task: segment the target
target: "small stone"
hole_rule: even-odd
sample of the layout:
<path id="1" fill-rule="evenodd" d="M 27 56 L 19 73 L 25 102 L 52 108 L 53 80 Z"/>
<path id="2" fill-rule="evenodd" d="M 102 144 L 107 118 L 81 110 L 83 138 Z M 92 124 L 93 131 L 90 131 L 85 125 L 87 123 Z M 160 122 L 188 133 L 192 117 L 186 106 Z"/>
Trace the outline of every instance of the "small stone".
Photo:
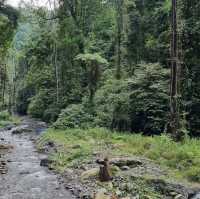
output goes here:
<path id="1" fill-rule="evenodd" d="M 119 190 L 115 190 L 117 191 L 115 192 L 117 196 L 121 196 L 122 192 L 118 189 Z"/>
<path id="2" fill-rule="evenodd" d="M 177 193 L 175 192 L 170 192 L 170 196 L 177 196 Z"/>
<path id="3" fill-rule="evenodd" d="M 130 169 L 131 168 L 127 166 L 123 166 L 122 165 L 121 170 L 126 171 Z"/>
<path id="4" fill-rule="evenodd" d="M 152 197 L 147 195 L 146 196 L 145 194 L 144 199 L 152 199 Z"/>
<path id="5" fill-rule="evenodd" d="M 84 194 L 83 192 L 79 194 L 79 198 L 84 199 L 93 199 L 93 198 L 92 194 L 85 192 Z"/>
<path id="6" fill-rule="evenodd" d="M 184 199 L 184 198 L 181 194 L 177 194 L 179 195 L 176 195 L 174 199 Z"/>
<path id="7" fill-rule="evenodd" d="M 65 173 L 69 174 L 73 174 L 73 170 L 71 169 L 67 169 L 69 168 L 65 169 Z"/>
<path id="8" fill-rule="evenodd" d="M 23 171 L 18 174 L 23 175 L 27 175 L 31 173 L 28 171 Z"/>

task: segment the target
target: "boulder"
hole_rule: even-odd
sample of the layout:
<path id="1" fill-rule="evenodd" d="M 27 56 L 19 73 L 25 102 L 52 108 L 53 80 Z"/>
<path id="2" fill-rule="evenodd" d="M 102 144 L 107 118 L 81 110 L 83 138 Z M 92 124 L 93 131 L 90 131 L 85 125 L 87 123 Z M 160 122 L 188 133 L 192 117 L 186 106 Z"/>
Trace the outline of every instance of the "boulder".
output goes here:
<path id="1" fill-rule="evenodd" d="M 17 127 L 13 124 L 11 124 L 7 125 L 4 129 L 6 131 L 12 130 L 10 129 Z"/>
<path id="2" fill-rule="evenodd" d="M 13 149 L 13 146 L 12 145 L 0 144 L 0 149 L 2 150 L 6 150 Z"/>
<path id="3" fill-rule="evenodd" d="M 189 199 L 193 197 L 197 192 L 198 191 L 192 188 L 186 187 L 185 185 L 176 183 L 168 182 L 162 179 L 150 179 L 146 181 L 151 184 L 157 190 L 163 194 L 167 196 L 173 196 L 174 198 L 181 199 Z"/>
<path id="4" fill-rule="evenodd" d="M 143 165 L 143 162 L 139 159 L 135 157 L 123 157 L 121 158 L 114 158 L 110 160 L 110 164 L 116 165 L 117 166 L 121 168 L 126 167 L 128 168 L 129 167 L 131 168 Z"/>
<path id="5" fill-rule="evenodd" d="M 20 134 L 34 131 L 27 125 L 23 125 L 21 126 L 17 126 L 19 127 L 12 128 L 11 133 L 14 134 Z"/>
<path id="6" fill-rule="evenodd" d="M 42 159 L 40 162 L 40 166 L 45 167 L 49 167 L 53 162 L 53 161 L 46 158 Z"/>
<path id="7" fill-rule="evenodd" d="M 81 180 L 84 180 L 89 178 L 92 177 L 98 176 L 99 172 L 99 168 L 94 168 L 89 170 L 88 170 L 82 173 L 81 176 Z"/>

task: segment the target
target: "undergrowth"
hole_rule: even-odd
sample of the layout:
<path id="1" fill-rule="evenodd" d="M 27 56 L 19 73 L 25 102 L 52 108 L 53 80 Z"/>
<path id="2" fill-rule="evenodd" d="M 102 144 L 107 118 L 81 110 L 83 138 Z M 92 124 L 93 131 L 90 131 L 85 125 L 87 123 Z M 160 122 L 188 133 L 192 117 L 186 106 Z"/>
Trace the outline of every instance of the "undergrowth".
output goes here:
<path id="1" fill-rule="evenodd" d="M 85 130 L 79 129 L 72 129 L 60 130 L 50 129 L 42 136 L 38 142 L 38 147 L 41 148 L 49 141 L 54 141 L 58 147 L 57 153 L 51 154 L 51 158 L 56 161 L 54 167 L 62 172 L 67 167 L 74 166 L 81 163 L 80 162 L 89 160 L 93 155 L 98 153 L 102 155 L 102 157 L 106 156 L 111 157 L 115 156 L 132 155 L 143 156 L 152 160 L 156 163 L 165 168 L 167 167 L 170 172 L 173 173 L 173 177 L 184 179 L 186 179 L 192 182 L 200 182 L 200 140 L 187 138 L 184 142 L 178 143 L 171 140 L 167 135 L 147 137 L 139 134 L 121 134 L 116 132 L 112 132 L 103 128 L 94 128 Z"/>
<path id="2" fill-rule="evenodd" d="M 9 111 L 3 111 L 1 112 L 0 113 L 0 128 L 3 128 L 11 124 L 19 124 L 20 122 L 20 121 L 19 117 L 15 116 L 11 116 L 8 112 Z"/>

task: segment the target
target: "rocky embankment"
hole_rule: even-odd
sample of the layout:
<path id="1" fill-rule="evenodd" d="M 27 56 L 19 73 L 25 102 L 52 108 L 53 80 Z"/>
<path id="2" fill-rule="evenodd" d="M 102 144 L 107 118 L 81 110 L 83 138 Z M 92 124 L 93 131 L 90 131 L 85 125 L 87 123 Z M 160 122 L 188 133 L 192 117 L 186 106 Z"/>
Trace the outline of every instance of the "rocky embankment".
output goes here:
<path id="1" fill-rule="evenodd" d="M 90 161 L 81 162 L 78 164 L 66 169 L 63 173 L 61 178 L 61 182 L 65 185 L 65 188 L 71 191 L 75 195 L 79 198 L 86 199 L 160 199 L 200 199 L 200 196 L 198 195 L 200 188 L 197 186 L 193 186 L 190 184 L 181 183 L 169 178 L 166 171 L 162 170 L 159 166 L 155 164 L 151 161 L 147 159 L 139 157 L 117 157 L 110 159 L 110 170 L 111 170 L 113 179 L 109 182 L 100 182 L 99 177 L 99 157 L 97 152 Z M 46 143 L 43 147 L 42 150 L 44 153 L 51 154 L 60 150 L 56 144 L 51 141 Z M 45 165 L 52 169 L 53 160 L 46 160 Z M 73 147 L 81 147 L 77 145 Z"/>

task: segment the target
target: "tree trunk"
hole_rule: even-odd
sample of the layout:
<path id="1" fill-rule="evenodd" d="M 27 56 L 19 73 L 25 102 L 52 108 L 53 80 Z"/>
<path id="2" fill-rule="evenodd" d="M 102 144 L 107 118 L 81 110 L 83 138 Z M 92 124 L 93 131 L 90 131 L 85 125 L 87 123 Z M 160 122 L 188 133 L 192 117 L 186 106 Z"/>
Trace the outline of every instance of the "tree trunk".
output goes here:
<path id="1" fill-rule="evenodd" d="M 179 65 L 178 52 L 177 25 L 177 0 L 172 0 L 172 30 L 171 49 L 171 70 L 170 97 L 170 113 L 171 111 L 170 126 L 169 131 L 174 139 L 177 141 L 180 140 L 179 127 L 180 129 L 179 112 L 179 105 L 178 101 L 180 93 L 179 92 Z"/>
<path id="2" fill-rule="evenodd" d="M 55 66 L 56 80 L 56 101 L 58 105 L 59 102 L 59 72 L 58 68 L 57 55 L 57 45 L 55 40 L 54 58 L 55 58 L 54 62 Z"/>
<path id="3" fill-rule="evenodd" d="M 107 158 L 106 158 L 102 161 L 97 161 L 98 164 L 101 164 L 99 174 L 99 178 L 101 182 L 105 182 L 110 181 L 112 180 L 110 168 L 109 162 Z"/>
<path id="4" fill-rule="evenodd" d="M 117 79 L 121 79 L 121 47 L 122 39 L 123 23 L 123 0 L 118 0 L 117 3 L 117 62 L 116 77 Z"/>

